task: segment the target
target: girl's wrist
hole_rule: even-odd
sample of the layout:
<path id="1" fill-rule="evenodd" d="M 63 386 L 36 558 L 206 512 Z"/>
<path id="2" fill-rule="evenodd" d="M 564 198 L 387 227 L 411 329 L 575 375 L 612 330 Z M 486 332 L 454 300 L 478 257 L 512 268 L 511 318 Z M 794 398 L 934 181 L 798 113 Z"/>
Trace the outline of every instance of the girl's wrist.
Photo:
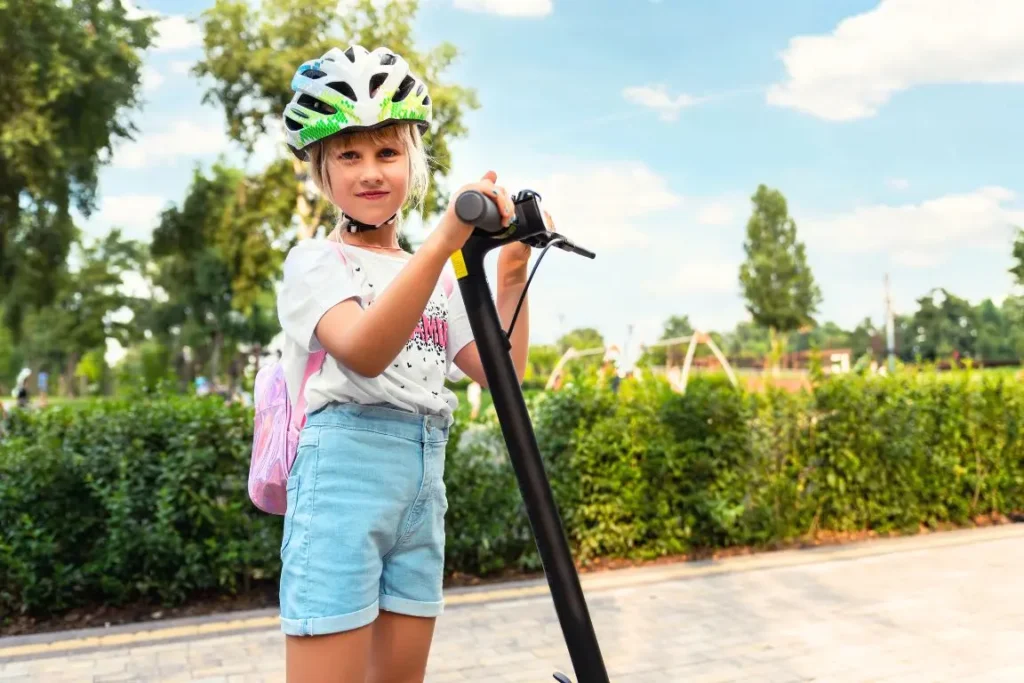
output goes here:
<path id="1" fill-rule="evenodd" d="M 446 243 L 441 232 L 434 230 L 422 244 L 416 253 L 423 253 L 429 258 L 443 263 L 449 260 L 453 252 Z"/>

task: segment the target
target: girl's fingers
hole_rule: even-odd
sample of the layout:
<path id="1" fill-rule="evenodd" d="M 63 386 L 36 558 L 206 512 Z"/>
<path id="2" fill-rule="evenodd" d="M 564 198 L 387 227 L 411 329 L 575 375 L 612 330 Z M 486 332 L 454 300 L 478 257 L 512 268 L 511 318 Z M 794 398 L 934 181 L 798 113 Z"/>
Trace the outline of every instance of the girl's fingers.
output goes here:
<path id="1" fill-rule="evenodd" d="M 557 232 L 554 221 L 553 220 L 549 213 L 545 209 L 544 214 L 549 231 L 553 232 Z"/>

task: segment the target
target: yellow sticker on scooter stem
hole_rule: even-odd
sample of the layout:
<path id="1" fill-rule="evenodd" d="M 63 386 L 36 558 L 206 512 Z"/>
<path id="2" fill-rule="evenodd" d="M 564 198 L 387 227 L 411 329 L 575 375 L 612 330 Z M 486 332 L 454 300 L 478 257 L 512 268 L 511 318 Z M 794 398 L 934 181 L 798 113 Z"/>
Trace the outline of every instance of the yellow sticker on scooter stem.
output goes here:
<path id="1" fill-rule="evenodd" d="M 450 259 L 454 269 L 457 279 L 461 279 L 467 276 L 468 272 L 461 249 L 452 254 Z"/>

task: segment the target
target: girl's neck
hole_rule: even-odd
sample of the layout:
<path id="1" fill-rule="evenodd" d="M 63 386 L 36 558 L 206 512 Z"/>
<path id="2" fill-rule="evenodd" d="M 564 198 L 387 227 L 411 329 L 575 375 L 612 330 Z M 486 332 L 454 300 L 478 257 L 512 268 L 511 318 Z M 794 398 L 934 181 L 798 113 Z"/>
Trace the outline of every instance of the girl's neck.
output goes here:
<path id="1" fill-rule="evenodd" d="M 349 232 L 341 228 L 336 228 L 332 236 L 337 241 L 353 246 L 387 252 L 398 252 L 402 251 L 398 241 L 395 227 L 393 223 L 376 229 L 355 233 Z"/>

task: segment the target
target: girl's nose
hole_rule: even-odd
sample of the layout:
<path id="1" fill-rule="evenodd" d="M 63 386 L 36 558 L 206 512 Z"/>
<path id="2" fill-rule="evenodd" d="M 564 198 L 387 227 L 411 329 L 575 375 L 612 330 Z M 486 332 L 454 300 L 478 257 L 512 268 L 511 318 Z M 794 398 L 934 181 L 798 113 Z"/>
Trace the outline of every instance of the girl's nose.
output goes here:
<path id="1" fill-rule="evenodd" d="M 374 161 L 368 161 L 363 165 L 361 179 L 363 184 L 377 185 L 381 184 L 383 180 L 383 175 L 380 168 L 378 166 Z"/>

